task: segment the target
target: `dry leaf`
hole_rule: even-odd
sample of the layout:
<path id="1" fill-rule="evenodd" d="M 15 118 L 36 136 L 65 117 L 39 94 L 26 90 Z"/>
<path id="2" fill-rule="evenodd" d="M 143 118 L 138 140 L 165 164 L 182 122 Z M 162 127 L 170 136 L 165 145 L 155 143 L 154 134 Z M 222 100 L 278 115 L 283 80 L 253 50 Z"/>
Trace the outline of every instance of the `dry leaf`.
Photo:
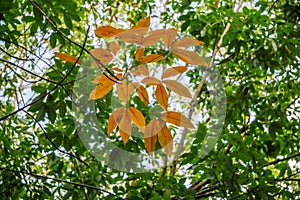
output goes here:
<path id="1" fill-rule="evenodd" d="M 173 138 L 170 131 L 165 124 L 162 129 L 158 133 L 158 138 L 161 145 L 165 150 L 168 155 L 171 156 L 173 148 Z"/>
<path id="2" fill-rule="evenodd" d="M 169 68 L 164 71 L 162 75 L 163 80 L 165 78 L 166 78 L 178 75 L 179 74 L 180 74 L 184 73 L 187 69 L 186 67 L 182 66 L 178 66 L 170 68 Z"/>
<path id="3" fill-rule="evenodd" d="M 146 148 L 149 153 L 151 153 L 155 150 L 155 146 L 157 139 L 156 133 L 157 134 L 163 128 L 164 124 L 161 120 L 156 119 L 152 119 L 148 124 L 145 129 L 144 136 L 144 143 Z"/>
<path id="4" fill-rule="evenodd" d="M 146 105 L 150 104 L 149 103 L 149 98 L 147 90 L 142 86 L 139 86 L 138 91 L 138 95 L 142 102 Z"/>
<path id="5" fill-rule="evenodd" d="M 126 144 L 128 141 L 130 137 L 130 135 L 120 129 L 119 128 L 119 132 L 122 138 L 124 144 Z"/>
<path id="6" fill-rule="evenodd" d="M 107 127 L 108 131 L 108 136 L 110 136 L 110 135 L 115 128 L 117 124 L 114 118 L 114 117 L 113 113 L 112 113 L 109 118 L 108 121 L 108 129 Z"/>
<path id="7" fill-rule="evenodd" d="M 150 25 L 150 16 L 147 17 L 139 21 L 137 27 L 149 27 Z"/>
<path id="8" fill-rule="evenodd" d="M 106 65 L 106 64 L 110 63 L 113 58 L 113 56 L 111 52 L 105 49 L 101 48 L 98 48 L 90 50 L 90 52 L 92 55 L 94 57 L 99 60 L 102 64 Z M 96 61 L 94 61 L 92 65 L 96 66 L 98 65 Z"/>
<path id="9" fill-rule="evenodd" d="M 148 68 L 144 65 L 139 65 L 136 70 L 132 70 L 130 71 L 133 75 L 138 76 L 149 76 L 149 72 Z"/>
<path id="10" fill-rule="evenodd" d="M 165 58 L 161 55 L 157 54 L 151 54 L 145 57 L 140 61 L 143 63 L 148 63 L 157 62 Z"/>
<path id="11" fill-rule="evenodd" d="M 121 130 L 125 133 L 129 135 L 131 134 L 132 127 L 131 123 L 131 119 L 128 109 L 124 108 L 123 111 L 121 120 L 119 124 L 118 125 L 120 130 Z"/>
<path id="12" fill-rule="evenodd" d="M 154 77 L 146 77 L 141 81 L 143 84 L 150 85 L 154 85 L 161 84 L 161 81 Z"/>
<path id="13" fill-rule="evenodd" d="M 141 48 L 137 49 L 135 57 L 138 62 L 140 62 L 142 57 L 144 53 L 144 48 Z"/>
<path id="14" fill-rule="evenodd" d="M 126 79 L 125 79 L 121 82 L 123 83 L 118 83 L 116 86 L 116 90 L 119 98 L 124 102 L 127 103 L 128 101 L 135 89 L 135 87 L 133 83 L 128 83 Z"/>
<path id="15" fill-rule="evenodd" d="M 181 49 L 174 49 L 173 48 L 172 53 L 180 59 L 188 64 L 197 65 L 202 65 L 207 67 L 208 65 L 204 59 L 200 57 L 197 53 L 194 52 Z"/>
<path id="16" fill-rule="evenodd" d="M 139 127 L 142 132 L 144 132 L 145 126 L 145 119 L 142 113 L 137 109 L 133 107 L 129 107 L 128 109 L 132 122 Z"/>
<path id="17" fill-rule="evenodd" d="M 172 46 L 173 49 L 180 47 L 184 47 L 183 48 L 191 46 L 196 46 L 204 44 L 205 43 L 196 39 L 188 38 L 183 38 L 175 42 Z"/>
<path id="18" fill-rule="evenodd" d="M 161 117 L 161 119 L 165 121 L 173 124 L 179 126 L 187 128 L 195 128 L 191 121 L 185 116 L 180 113 L 171 111 L 167 111 L 169 112 L 162 113 L 160 117 Z"/>
<path id="19" fill-rule="evenodd" d="M 166 110 L 167 110 L 168 106 L 168 95 L 163 85 L 162 84 L 158 84 L 156 88 L 155 94 L 157 102 Z"/>
<path id="20" fill-rule="evenodd" d="M 161 39 L 162 39 L 167 47 L 170 47 L 172 43 L 176 37 L 177 33 L 175 30 L 171 29 L 160 29 L 162 30 L 157 30 L 150 32 L 148 38 L 147 36 L 141 45 L 146 46 L 150 46 L 155 44 Z"/>
<path id="21" fill-rule="evenodd" d="M 100 37 L 111 37 L 115 36 L 115 35 L 125 31 L 124 29 L 117 29 L 113 27 L 109 26 L 100 26 L 102 27 L 98 27 L 95 31 L 95 34 Z"/>
<path id="22" fill-rule="evenodd" d="M 89 96 L 89 100 L 96 100 L 102 98 L 107 95 L 110 91 L 111 90 L 112 90 L 114 83 L 115 82 L 110 81 L 106 81 L 108 82 L 101 83 L 97 86 L 96 86 L 94 90 L 91 91 Z"/>
<path id="23" fill-rule="evenodd" d="M 183 85 L 177 81 L 175 80 L 164 80 L 163 82 L 166 86 L 167 87 L 174 92 L 181 96 L 184 96 L 190 98 L 192 97 L 188 89 Z"/>
<path id="24" fill-rule="evenodd" d="M 148 30 L 148 28 L 144 27 L 142 28 L 137 28 L 128 30 L 120 33 L 114 36 L 116 37 L 121 41 L 129 43 L 132 43 L 130 44 L 137 42 L 135 43 L 141 44 L 144 40 L 145 39 L 144 34 L 146 34 Z"/>
<path id="25" fill-rule="evenodd" d="M 109 47 L 112 53 L 115 55 L 117 54 L 120 48 L 118 44 L 114 42 L 112 43 L 111 43 Z"/>
<path id="26" fill-rule="evenodd" d="M 78 61 L 77 60 L 77 57 L 62 53 L 54 52 L 55 56 L 61 60 L 63 61 L 70 62 L 74 63 L 77 61 L 77 65 L 78 64 L 80 64 L 80 61 Z"/>

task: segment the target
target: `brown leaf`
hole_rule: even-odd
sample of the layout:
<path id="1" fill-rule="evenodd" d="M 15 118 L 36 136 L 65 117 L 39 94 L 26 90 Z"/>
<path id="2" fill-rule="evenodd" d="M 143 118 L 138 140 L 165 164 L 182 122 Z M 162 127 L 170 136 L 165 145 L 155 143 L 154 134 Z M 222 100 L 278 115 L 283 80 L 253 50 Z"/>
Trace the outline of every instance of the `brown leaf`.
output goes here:
<path id="1" fill-rule="evenodd" d="M 155 94 L 157 102 L 166 110 L 167 110 L 168 106 L 168 95 L 163 85 L 162 84 L 158 84 L 156 88 Z"/>
<path id="2" fill-rule="evenodd" d="M 112 112 L 111 116 L 112 115 L 114 120 L 117 124 L 118 126 L 120 124 L 122 117 L 124 109 L 123 107 L 120 107 L 116 109 Z"/>
<path id="3" fill-rule="evenodd" d="M 144 132 L 145 126 L 145 119 L 142 113 L 137 109 L 133 107 L 129 107 L 128 109 L 132 122 L 139 127 L 142 132 Z"/>
<path id="4" fill-rule="evenodd" d="M 110 135 L 115 128 L 117 124 L 114 118 L 113 113 L 112 113 L 109 118 L 108 121 L 108 129 L 107 127 L 108 131 L 108 136 L 110 136 Z"/>
<path id="5" fill-rule="evenodd" d="M 119 128 L 119 132 L 122 138 L 124 144 L 126 144 L 128 141 L 130 137 L 130 134 L 129 134 L 125 132 L 120 129 Z"/>
<path id="6" fill-rule="evenodd" d="M 131 119 L 128 109 L 124 108 L 122 115 L 122 117 L 120 123 L 118 125 L 120 130 L 121 130 L 125 133 L 129 135 L 131 134 L 132 127 L 131 123 Z"/>
<path id="7" fill-rule="evenodd" d="M 149 76 L 149 72 L 148 68 L 144 65 L 139 65 L 137 69 L 133 70 L 131 70 L 131 73 L 136 76 L 143 76 L 141 75 L 145 76 Z"/>
<path id="8" fill-rule="evenodd" d="M 102 74 L 98 76 L 91 82 L 98 84 L 113 84 L 114 83 L 111 79 L 107 77 L 107 75 Z M 111 82 L 113 83 L 108 83 Z"/>
<path id="9" fill-rule="evenodd" d="M 168 155 L 171 156 L 173 148 L 173 138 L 170 131 L 165 124 L 162 129 L 158 133 L 158 138 L 161 145 L 165 150 Z"/>
<path id="10" fill-rule="evenodd" d="M 157 119 L 152 119 L 148 124 L 145 129 L 144 136 L 144 143 L 146 148 L 149 153 L 152 153 L 155 149 L 155 145 L 157 140 L 157 136 L 156 135 L 163 127 L 164 123 Z"/>
<path id="11" fill-rule="evenodd" d="M 169 68 L 164 71 L 162 75 L 163 80 L 165 78 L 166 78 L 178 75 L 179 74 L 180 74 L 184 73 L 187 69 L 186 67 L 182 66 L 178 66 L 170 68 Z"/>
<path id="12" fill-rule="evenodd" d="M 150 104 L 149 103 L 149 98 L 147 90 L 142 86 L 139 86 L 138 91 L 138 95 L 142 102 L 146 105 Z"/>
<path id="13" fill-rule="evenodd" d="M 143 84 L 150 85 L 154 85 L 161 84 L 161 81 L 154 77 L 146 77 L 141 81 Z"/>
<path id="14" fill-rule="evenodd" d="M 146 46 L 150 46 L 155 44 L 161 39 L 162 39 L 167 47 L 170 47 L 172 43 L 176 37 L 177 33 L 175 30 L 171 29 L 160 29 L 162 30 L 157 30 L 150 32 L 148 37 L 146 37 L 144 41 L 143 41 L 141 45 Z"/>
<path id="15" fill-rule="evenodd" d="M 118 44 L 114 42 L 112 43 L 111 43 L 109 47 L 112 53 L 115 55 L 117 54 L 120 48 Z"/>
<path id="16" fill-rule="evenodd" d="M 105 65 L 110 63 L 113 58 L 113 56 L 111 52 L 105 49 L 101 48 L 98 48 L 90 50 L 91 55 L 100 61 L 101 63 Z M 95 66 L 97 66 L 98 65 L 96 61 L 95 61 L 91 64 Z"/>
<path id="17" fill-rule="evenodd" d="M 196 39 L 188 38 L 183 38 L 175 42 L 172 46 L 173 49 L 180 47 L 184 47 L 183 48 L 191 46 L 196 46 L 204 44 L 205 43 Z"/>
<path id="18" fill-rule="evenodd" d="M 166 86 L 167 87 L 174 92 L 181 96 L 187 97 L 190 98 L 192 97 L 188 89 L 183 85 L 177 81 L 175 80 L 164 80 L 163 82 Z"/>
<path id="19" fill-rule="evenodd" d="M 147 17 L 139 21 L 137 27 L 149 27 L 150 25 L 150 16 Z"/>
<path id="20" fill-rule="evenodd" d="M 136 42 L 136 43 L 140 44 L 144 41 L 145 37 L 144 34 L 146 34 L 148 30 L 147 26 L 142 28 L 136 28 L 125 31 L 120 33 L 115 36 L 116 37 L 121 41 L 126 42 L 131 44 Z"/>
<path id="21" fill-rule="evenodd" d="M 180 59 L 188 64 L 197 65 L 202 65 L 207 67 L 208 65 L 204 59 L 200 57 L 197 53 L 190 51 L 189 51 L 182 49 L 174 49 L 173 48 L 172 53 Z"/>
<path id="22" fill-rule="evenodd" d="M 63 61 L 70 62 L 74 63 L 77 61 L 77 65 L 78 64 L 80 64 L 80 61 L 78 61 L 77 60 L 77 57 L 62 53 L 54 52 L 55 56 L 61 60 Z"/>
<path id="23" fill-rule="evenodd" d="M 144 48 L 141 48 L 137 49 L 135 57 L 138 62 L 140 62 L 142 57 L 144 53 Z"/>
<path id="24" fill-rule="evenodd" d="M 115 82 L 110 81 L 109 82 L 101 83 L 97 86 L 96 86 L 94 90 L 91 91 L 89 96 L 89 100 L 96 100 L 102 98 L 108 94 L 113 87 L 114 83 Z"/>
<path id="25" fill-rule="evenodd" d="M 133 92 L 134 92 L 135 88 L 134 84 L 130 83 L 129 84 L 125 78 L 122 82 L 123 83 L 118 83 L 116 86 L 116 90 L 119 98 L 124 102 L 127 103 Z"/>
<path id="26" fill-rule="evenodd" d="M 179 126 L 187 128 L 195 128 L 191 121 L 185 116 L 180 113 L 171 111 L 167 111 L 169 112 L 162 113 L 160 117 L 161 117 L 161 119 L 165 121 L 173 124 Z"/>
<path id="27" fill-rule="evenodd" d="M 161 55 L 157 54 L 151 54 L 149 55 L 148 55 L 141 60 L 142 63 L 148 63 L 157 62 L 165 58 Z"/>
<path id="28" fill-rule="evenodd" d="M 124 29 L 117 29 L 113 27 L 109 26 L 100 26 L 102 27 L 98 27 L 95 31 L 95 34 L 100 37 L 111 37 L 115 36 L 115 35 L 125 31 Z"/>

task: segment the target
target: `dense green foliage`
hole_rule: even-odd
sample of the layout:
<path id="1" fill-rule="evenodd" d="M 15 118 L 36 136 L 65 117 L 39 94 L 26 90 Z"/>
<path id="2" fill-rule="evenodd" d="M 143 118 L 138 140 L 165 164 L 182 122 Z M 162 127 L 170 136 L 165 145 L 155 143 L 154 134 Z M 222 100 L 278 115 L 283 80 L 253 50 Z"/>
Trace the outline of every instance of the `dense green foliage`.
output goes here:
<path id="1" fill-rule="evenodd" d="M 171 0 L 164 2 L 151 0 L 147 1 L 81 1 L 1 0 L 0 5 L 0 191 L 1 199 L 124 199 L 197 199 L 201 198 L 248 199 L 300 199 L 300 100 L 299 80 L 300 74 L 299 60 L 300 50 L 300 10 L 298 1 L 251 1 L 233 3 L 229 1 L 203 1 L 189 0 L 177 1 Z M 121 172 L 106 166 L 90 154 L 79 138 L 72 109 L 72 89 L 79 66 L 55 58 L 53 52 L 57 51 L 87 58 L 87 53 L 83 52 L 81 46 L 91 49 L 104 43 L 93 32 L 98 26 L 109 25 L 124 28 L 129 28 L 148 15 L 166 28 L 173 27 L 184 35 L 188 35 L 204 42 L 203 51 L 208 53 L 204 57 L 210 58 L 227 24 L 232 24 L 224 36 L 222 46 L 214 61 L 214 67 L 220 72 L 225 86 L 227 111 L 225 125 L 217 143 L 209 154 L 202 158 L 195 154 L 195 149 L 199 149 L 210 120 L 198 125 L 197 133 L 189 151 L 183 153 L 176 166 L 178 172 L 172 173 L 170 167 L 156 171 L 140 174 Z M 108 96 L 96 102 L 98 120 L 101 127 L 106 127 L 108 118 L 112 110 Z M 188 72 L 192 86 L 196 88 L 202 78 L 202 72 L 196 68 Z M 208 90 L 205 86 L 198 99 L 203 107 L 208 105 Z M 131 142 L 125 149 L 129 150 L 136 149 L 144 144 Z M 141 104 L 142 109 L 147 110 L 147 107 Z"/>

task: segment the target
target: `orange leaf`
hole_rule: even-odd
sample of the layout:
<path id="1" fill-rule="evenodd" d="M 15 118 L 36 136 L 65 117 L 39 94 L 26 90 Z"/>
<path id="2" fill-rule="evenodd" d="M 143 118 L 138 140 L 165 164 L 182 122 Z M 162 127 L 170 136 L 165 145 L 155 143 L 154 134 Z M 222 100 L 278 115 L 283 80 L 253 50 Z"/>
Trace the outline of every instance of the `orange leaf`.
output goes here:
<path id="1" fill-rule="evenodd" d="M 196 39 L 188 38 L 183 38 L 175 42 L 172 46 L 173 49 L 180 47 L 183 47 L 196 46 L 204 44 L 205 43 Z"/>
<path id="2" fill-rule="evenodd" d="M 116 89 L 118 96 L 123 102 L 127 103 L 130 97 L 134 91 L 135 88 L 134 84 L 130 83 L 129 84 L 125 78 L 122 82 L 123 83 L 119 83 L 116 85 Z"/>
<path id="3" fill-rule="evenodd" d="M 167 110 L 168 106 L 168 95 L 163 85 L 162 84 L 158 84 L 156 88 L 155 94 L 157 102 L 166 110 Z"/>
<path id="4" fill-rule="evenodd" d="M 182 66 L 176 66 L 178 67 L 173 67 L 165 70 L 162 75 L 163 80 L 165 78 L 166 78 L 178 75 L 179 74 L 180 74 L 184 73 L 187 69 L 186 67 Z"/>
<path id="5" fill-rule="evenodd" d="M 191 121 L 185 116 L 180 113 L 171 111 L 167 111 L 169 112 L 162 113 L 160 117 L 161 117 L 161 119 L 165 121 L 173 124 L 179 126 L 187 128 L 195 128 Z"/>
<path id="6" fill-rule="evenodd" d="M 141 48 L 137 49 L 135 57 L 138 62 L 140 62 L 142 57 L 144 53 L 144 48 Z"/>
<path id="7" fill-rule="evenodd" d="M 142 86 L 139 86 L 138 91 L 139 98 L 140 98 L 142 102 L 146 105 L 148 105 L 149 101 L 149 98 L 147 90 Z"/>
<path id="8" fill-rule="evenodd" d="M 147 34 L 148 28 L 144 27 L 142 28 L 137 28 L 128 30 L 118 34 L 115 37 L 119 38 L 119 40 L 124 42 L 131 43 L 131 44 L 136 42 L 140 45 L 145 38 L 144 35 L 146 32 Z"/>
<path id="9" fill-rule="evenodd" d="M 141 45 L 146 46 L 150 46 L 155 44 L 161 39 L 162 39 L 167 47 L 170 47 L 172 43 L 176 37 L 177 33 L 175 30 L 171 29 L 160 29 L 162 30 L 157 30 L 150 32 L 148 38 L 147 36 Z"/>
<path id="10" fill-rule="evenodd" d="M 110 69 L 113 70 L 117 72 L 122 73 L 123 72 L 120 68 L 114 67 Z M 118 76 L 118 78 L 119 78 L 119 77 Z"/>
<path id="11" fill-rule="evenodd" d="M 137 109 L 133 107 L 130 107 L 128 108 L 129 112 L 132 122 L 140 128 L 142 132 L 144 132 L 145 126 L 145 119 L 142 113 Z"/>
<path id="12" fill-rule="evenodd" d="M 117 124 L 118 126 L 120 124 L 122 117 L 124 109 L 123 107 L 120 107 L 116 109 L 112 112 L 111 116 L 112 115 L 114 120 Z"/>
<path id="13" fill-rule="evenodd" d="M 131 123 L 131 119 L 128 109 L 124 108 L 123 111 L 121 120 L 119 124 L 117 125 L 119 125 L 119 129 L 123 131 L 125 133 L 129 135 L 131 134 L 132 127 Z"/>
<path id="14" fill-rule="evenodd" d="M 114 83 L 111 79 L 106 76 L 108 75 L 101 74 L 101 75 L 96 77 L 92 82 L 98 84 L 113 84 Z M 108 82 L 113 82 L 111 83 Z"/>
<path id="15" fill-rule="evenodd" d="M 165 124 L 162 129 L 158 133 L 158 138 L 160 143 L 162 147 L 164 147 L 165 150 L 169 156 L 171 156 L 173 148 L 173 139 L 170 131 Z"/>
<path id="16" fill-rule="evenodd" d="M 144 84 L 149 85 L 154 85 L 161 84 L 161 81 L 154 77 L 148 77 L 144 78 L 141 82 Z"/>
<path id="17" fill-rule="evenodd" d="M 70 62 L 74 63 L 77 61 L 77 65 L 78 64 L 80 64 L 80 61 L 78 61 L 77 60 L 77 57 L 62 53 L 54 52 L 55 56 L 61 60 L 63 61 Z"/>
<path id="18" fill-rule="evenodd" d="M 207 67 L 208 65 L 204 59 L 200 57 L 197 53 L 194 52 L 181 49 L 173 49 L 172 51 L 174 55 L 178 57 L 180 59 L 188 64 L 197 65 L 202 65 Z"/>
<path id="19" fill-rule="evenodd" d="M 144 143 L 146 148 L 149 153 L 151 153 L 155 150 L 155 146 L 157 139 L 156 135 L 160 130 L 161 132 L 162 126 L 163 128 L 164 123 L 157 119 L 152 119 L 148 124 L 145 129 L 144 136 Z"/>
<path id="20" fill-rule="evenodd" d="M 117 29 L 113 27 L 109 26 L 100 26 L 102 27 L 98 27 L 95 31 L 95 34 L 100 37 L 110 37 L 115 36 L 115 35 L 125 31 L 124 29 Z"/>
<path id="21" fill-rule="evenodd" d="M 143 63 L 148 63 L 157 62 L 165 58 L 161 55 L 157 54 L 151 54 L 145 57 L 140 61 Z"/>
<path id="22" fill-rule="evenodd" d="M 141 75 L 145 76 L 149 76 L 149 72 L 148 68 L 144 65 L 139 65 L 137 69 L 135 70 L 131 70 L 131 73 L 136 76 L 143 76 Z"/>
<path id="23" fill-rule="evenodd" d="M 119 132 L 122 138 L 124 144 L 126 144 L 128 141 L 130 137 L 130 135 L 120 129 L 119 128 Z"/>
<path id="24" fill-rule="evenodd" d="M 92 55 L 94 57 L 99 60 L 102 64 L 106 65 L 106 64 L 110 63 L 113 58 L 113 56 L 111 52 L 105 49 L 101 48 L 98 48 L 90 50 L 90 52 Z M 92 65 L 96 66 L 98 65 L 96 61 L 94 61 Z"/>
<path id="25" fill-rule="evenodd" d="M 89 96 L 89 100 L 96 100 L 102 98 L 108 94 L 113 87 L 114 83 L 115 82 L 109 81 L 111 82 L 106 82 L 103 84 L 99 84 L 99 85 L 95 87 L 95 89 L 91 91 Z"/>
<path id="26" fill-rule="evenodd" d="M 137 27 L 149 27 L 150 25 L 150 16 L 147 17 L 139 21 Z"/>
<path id="27" fill-rule="evenodd" d="M 190 98 L 192 97 L 188 89 L 183 85 L 177 81 L 175 80 L 164 80 L 163 82 L 166 86 L 167 87 L 174 92 L 181 96 L 184 96 Z"/>
<path id="28" fill-rule="evenodd" d="M 118 44 L 114 42 L 112 43 L 111 43 L 109 47 L 112 53 L 115 55 L 117 54 L 120 48 Z"/>
<path id="29" fill-rule="evenodd" d="M 108 135 L 109 137 L 111 132 L 112 134 L 112 132 L 115 128 L 117 124 L 114 118 L 113 114 L 111 114 L 108 120 L 108 129 L 107 127 L 108 131 Z"/>

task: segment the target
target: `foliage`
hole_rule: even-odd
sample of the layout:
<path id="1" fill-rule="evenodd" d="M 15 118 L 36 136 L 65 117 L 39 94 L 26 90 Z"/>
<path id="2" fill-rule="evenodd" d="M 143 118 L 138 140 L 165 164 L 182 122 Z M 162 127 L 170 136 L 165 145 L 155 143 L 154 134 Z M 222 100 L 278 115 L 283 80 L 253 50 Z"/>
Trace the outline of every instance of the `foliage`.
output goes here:
<path id="1" fill-rule="evenodd" d="M 5 199 L 124 199 L 198 199 L 202 198 L 247 199 L 300 199 L 299 189 L 300 185 L 299 79 L 300 75 L 299 66 L 299 1 L 265 1 L 247 2 L 186 0 L 182 1 L 105 1 L 45 1 L 1 0 L 0 5 L 0 145 L 0 184 L 1 196 Z M 85 147 L 79 137 L 72 108 L 73 100 L 72 93 L 79 68 L 89 57 L 93 57 L 91 64 L 99 69 L 99 74 L 94 74 L 89 100 L 95 102 L 97 121 L 115 143 L 123 149 L 136 152 L 149 151 L 164 147 L 169 156 L 176 150 L 167 145 L 173 137 L 185 133 L 176 126 L 195 127 L 194 139 L 186 142 L 189 149 L 179 154 L 170 165 L 142 174 L 118 171 L 98 160 Z M 197 153 L 212 122 L 213 113 L 210 89 L 207 84 L 199 87 L 206 79 L 206 74 L 214 70 L 219 70 L 224 83 L 227 109 L 225 123 L 218 141 L 205 157 L 200 157 Z M 169 108 L 172 95 L 191 100 L 208 113 L 200 124 L 191 124 L 192 118 Z M 158 127 L 164 127 L 158 135 L 160 144 L 127 136 L 133 129 L 149 135 Z M 169 78 L 184 75 L 189 76 L 189 91 L 200 91 L 194 96 L 179 82 Z M 148 75 L 155 65 L 163 66 L 162 79 Z M 136 83 L 127 80 L 128 74 L 144 78 Z M 120 108 L 110 105 L 114 95 L 115 90 Z M 124 65 L 120 68 L 112 61 L 117 55 Z M 127 54 L 133 61 L 131 66 L 126 66 Z M 190 51 L 191 45 L 193 50 L 201 49 L 202 55 Z M 194 108 L 195 104 L 185 103 L 186 108 Z M 150 113 L 149 105 L 159 108 Z M 122 139 L 113 133 L 118 130 Z M 167 126 L 160 125 L 162 121 L 168 122 Z M 206 68 L 195 67 L 191 65 L 202 65 Z M 152 89 L 153 95 L 147 93 Z"/>

